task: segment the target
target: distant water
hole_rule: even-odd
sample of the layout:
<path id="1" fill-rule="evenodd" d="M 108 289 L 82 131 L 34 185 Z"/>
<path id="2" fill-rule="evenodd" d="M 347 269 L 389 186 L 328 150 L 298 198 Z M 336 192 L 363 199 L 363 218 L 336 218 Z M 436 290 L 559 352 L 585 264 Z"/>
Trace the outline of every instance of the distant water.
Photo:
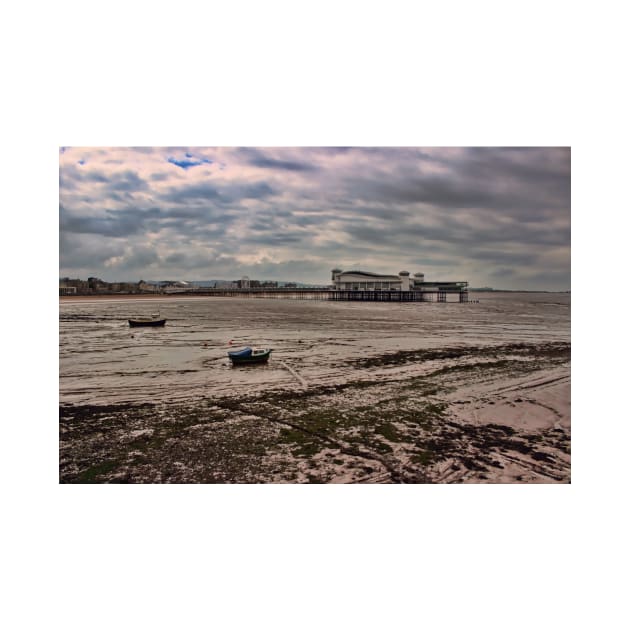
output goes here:
<path id="1" fill-rule="evenodd" d="M 470 293 L 471 300 L 479 300 L 479 304 L 439 303 L 366 303 L 208 297 L 151 299 L 99 299 L 60 303 L 60 404 L 77 403 L 151 402 L 188 399 L 265 388 L 285 387 L 295 378 L 281 363 L 291 366 L 310 382 L 331 382 L 345 379 L 349 360 L 408 349 L 529 342 L 570 341 L 570 294 L 532 293 Z M 226 351 L 246 345 L 274 348 L 269 365 L 232 369 Z M 127 319 L 153 315 L 158 311 L 168 321 L 164 328 L 129 328 Z"/>

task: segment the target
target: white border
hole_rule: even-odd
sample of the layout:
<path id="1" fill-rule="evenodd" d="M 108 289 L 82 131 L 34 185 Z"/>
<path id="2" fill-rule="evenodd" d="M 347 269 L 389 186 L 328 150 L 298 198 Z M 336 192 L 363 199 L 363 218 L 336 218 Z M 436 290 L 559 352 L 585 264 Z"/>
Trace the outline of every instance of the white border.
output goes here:
<path id="1" fill-rule="evenodd" d="M 627 101 L 621 91 L 628 45 L 617 3 L 605 2 L 587 13 L 580 4 L 478 2 L 408 3 L 296 3 L 152 3 L 93 5 L 69 2 L 12 6 L 4 48 L 12 51 L 5 101 L 10 150 L 3 159 L 9 193 L 4 217 L 12 217 L 5 235 L 5 280 L 20 285 L 20 303 L 5 301 L 3 324 L 10 343 L 4 477 L 8 490 L 5 516 L 7 627 L 124 628 L 153 627 L 287 628 L 424 626 L 498 628 L 565 627 L 579 622 L 617 625 L 622 613 L 614 559 L 627 560 L 622 502 L 616 491 L 628 426 L 618 394 L 626 389 L 613 360 L 626 346 L 617 304 L 600 299 L 608 276 L 623 279 L 624 268 L 612 252 L 624 250 L 614 213 L 625 208 Z M 382 145 L 393 146 L 550 145 L 573 146 L 573 276 L 578 286 L 574 305 L 574 484 L 562 487 L 172 487 L 73 487 L 57 485 L 57 428 L 52 410 L 57 405 L 57 251 L 56 173 L 58 145 Z"/>

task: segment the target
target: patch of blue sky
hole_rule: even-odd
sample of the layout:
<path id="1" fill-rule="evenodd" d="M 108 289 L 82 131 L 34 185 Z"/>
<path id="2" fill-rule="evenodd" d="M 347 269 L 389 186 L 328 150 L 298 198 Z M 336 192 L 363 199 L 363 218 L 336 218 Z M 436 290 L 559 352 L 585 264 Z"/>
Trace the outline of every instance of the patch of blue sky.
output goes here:
<path id="1" fill-rule="evenodd" d="M 168 157 L 166 161 L 186 170 L 186 169 L 204 164 L 210 164 L 213 162 L 206 158 L 194 159 L 192 155 L 186 152 L 184 159 L 177 159 L 172 157 Z"/>

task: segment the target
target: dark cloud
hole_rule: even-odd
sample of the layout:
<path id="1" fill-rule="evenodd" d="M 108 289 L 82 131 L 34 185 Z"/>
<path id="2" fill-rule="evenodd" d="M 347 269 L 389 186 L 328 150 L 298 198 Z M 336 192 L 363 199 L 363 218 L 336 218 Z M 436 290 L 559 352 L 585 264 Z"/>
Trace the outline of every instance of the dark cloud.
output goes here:
<path id="1" fill-rule="evenodd" d="M 119 257 L 123 255 L 125 250 L 125 244 L 118 239 L 114 240 L 107 240 L 97 235 L 83 234 L 81 238 L 76 238 L 76 235 L 61 231 L 59 245 L 60 253 L 60 269 L 77 270 L 73 273 L 66 273 L 60 275 L 80 275 L 79 270 L 89 271 L 89 273 L 84 273 L 83 278 L 101 273 L 107 261 L 114 257 Z"/>
<path id="2" fill-rule="evenodd" d="M 277 246 L 287 244 L 296 244 L 304 241 L 304 235 L 292 233 L 274 233 L 267 231 L 265 233 L 242 237 L 242 242 L 245 244 L 255 244 L 258 246 Z"/>
<path id="3" fill-rule="evenodd" d="M 240 155 L 244 156 L 248 164 L 260 168 L 284 171 L 305 172 L 318 170 L 314 164 L 309 162 L 286 159 L 281 159 L 271 156 L 260 150 L 251 148 L 240 149 Z"/>
<path id="4" fill-rule="evenodd" d="M 98 234 L 102 236 L 117 237 L 124 237 L 139 233 L 143 227 L 143 217 L 108 211 L 107 215 L 94 217 L 90 216 L 76 216 L 61 210 L 60 213 L 60 230 L 62 233 L 87 234 Z"/>
<path id="5" fill-rule="evenodd" d="M 127 169 L 122 171 L 118 170 L 108 174 L 103 170 L 96 168 L 90 169 L 78 168 L 73 165 L 66 165 L 60 171 L 60 194 L 72 189 L 76 189 L 79 184 L 101 184 L 105 186 L 106 190 L 105 194 L 120 192 L 132 192 L 148 190 L 148 185 L 146 181 L 138 175 L 135 171 Z M 91 194 L 102 194 L 102 191 L 94 190 Z"/>
<path id="6" fill-rule="evenodd" d="M 79 177 L 80 181 L 86 182 L 104 184 L 108 184 L 110 180 L 108 176 L 103 173 L 99 171 L 87 171 L 83 177 Z"/>
<path id="7" fill-rule="evenodd" d="M 121 172 L 117 172 L 113 174 L 108 178 L 107 185 L 108 190 L 112 192 L 130 192 L 145 191 L 149 189 L 147 182 L 133 171 L 129 170 Z"/>
<path id="8" fill-rule="evenodd" d="M 209 182 L 201 182 L 190 185 L 184 185 L 172 188 L 166 193 L 159 196 L 160 201 L 182 204 L 190 202 L 217 202 L 225 204 L 235 203 L 247 199 L 263 199 L 275 194 L 274 189 L 265 182 L 230 184 L 222 185 Z"/>
<path id="9" fill-rule="evenodd" d="M 98 216 L 83 216 L 70 213 L 62 206 L 60 210 L 60 233 L 89 233 L 112 237 L 122 237 L 149 232 L 158 232 L 164 229 L 174 229 L 180 232 L 208 236 L 210 228 L 213 235 L 218 236 L 224 234 L 225 230 L 237 217 L 236 213 L 224 212 L 212 207 L 192 208 L 182 207 L 137 209 L 129 208 L 121 210 L 104 209 Z"/>

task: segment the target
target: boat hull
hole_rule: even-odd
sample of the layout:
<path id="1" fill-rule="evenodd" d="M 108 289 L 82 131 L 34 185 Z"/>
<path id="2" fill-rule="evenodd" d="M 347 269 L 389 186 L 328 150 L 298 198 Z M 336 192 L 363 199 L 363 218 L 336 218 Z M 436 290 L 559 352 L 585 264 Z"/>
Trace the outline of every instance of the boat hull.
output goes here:
<path id="1" fill-rule="evenodd" d="M 263 351 L 253 351 L 249 348 L 247 348 L 240 352 L 233 352 L 228 354 L 233 366 L 238 365 L 245 365 L 263 363 L 267 362 L 272 351 L 271 349 Z"/>
<path id="2" fill-rule="evenodd" d="M 265 363 L 269 360 L 269 355 L 262 357 L 254 357 L 238 359 L 232 358 L 231 357 L 232 365 L 243 365 L 254 364 Z"/>
<path id="3" fill-rule="evenodd" d="M 165 325 L 167 319 L 162 319 L 160 320 L 149 320 L 145 321 L 141 320 L 128 320 L 130 327 L 161 327 Z"/>

